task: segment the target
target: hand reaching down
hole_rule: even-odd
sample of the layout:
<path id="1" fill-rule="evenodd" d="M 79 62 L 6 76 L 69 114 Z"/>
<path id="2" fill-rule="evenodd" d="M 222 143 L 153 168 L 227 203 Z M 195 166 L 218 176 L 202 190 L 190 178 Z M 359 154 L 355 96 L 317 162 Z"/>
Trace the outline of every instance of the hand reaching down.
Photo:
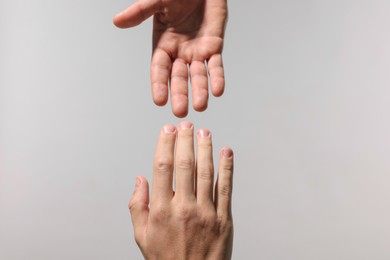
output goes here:
<path id="1" fill-rule="evenodd" d="M 122 12 L 115 16 L 114 23 L 117 27 L 127 28 L 136 26 L 154 14 L 153 29 L 153 50 L 150 73 L 153 99 L 156 104 L 161 106 L 166 104 L 168 100 L 168 88 L 170 92 L 172 111 L 177 117 L 185 117 L 188 112 L 188 78 L 192 87 L 193 106 L 196 111 L 203 111 L 207 108 L 208 100 L 208 81 L 210 81 L 211 92 L 215 97 L 223 94 L 225 82 L 222 55 L 225 27 L 227 20 L 227 0 L 139 0 Z"/>
<path id="2" fill-rule="evenodd" d="M 231 259 L 233 238 L 233 223 L 231 209 L 231 202 L 233 175 L 233 153 L 231 149 L 224 147 L 220 154 L 217 182 L 214 190 L 214 169 L 213 164 L 211 134 L 207 129 L 202 129 L 197 132 L 197 153 L 196 160 L 194 155 L 193 126 L 190 122 L 185 121 L 180 124 L 177 129 L 171 125 L 167 125 L 161 130 L 154 161 L 154 167 L 153 184 L 150 199 L 148 181 L 143 177 L 138 177 L 135 191 L 129 205 L 133 223 L 136 241 L 146 259 L 203 259 L 222 260 Z M 175 191 L 173 191 L 173 178 L 175 182 Z"/>

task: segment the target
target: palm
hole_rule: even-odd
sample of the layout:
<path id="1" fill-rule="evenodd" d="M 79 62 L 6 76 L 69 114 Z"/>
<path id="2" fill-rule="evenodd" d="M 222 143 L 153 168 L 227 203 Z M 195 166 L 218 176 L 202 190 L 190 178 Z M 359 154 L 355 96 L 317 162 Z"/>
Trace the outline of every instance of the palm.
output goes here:
<path id="1" fill-rule="evenodd" d="M 188 113 L 188 78 L 190 78 L 192 87 L 193 104 L 194 110 L 201 111 L 207 109 L 208 95 L 208 74 L 210 78 L 211 92 L 216 96 L 222 95 L 224 88 L 224 76 L 221 52 L 222 54 L 224 32 L 227 15 L 227 9 L 226 0 L 170 0 L 166 1 L 152 0 L 140 0 L 121 13 L 117 15 L 114 22 L 118 27 L 125 28 L 136 26 L 154 13 L 153 34 L 153 52 L 151 70 L 152 93 L 154 102 L 158 105 L 166 105 L 168 98 L 168 89 L 170 92 L 173 113 L 182 118 Z"/>

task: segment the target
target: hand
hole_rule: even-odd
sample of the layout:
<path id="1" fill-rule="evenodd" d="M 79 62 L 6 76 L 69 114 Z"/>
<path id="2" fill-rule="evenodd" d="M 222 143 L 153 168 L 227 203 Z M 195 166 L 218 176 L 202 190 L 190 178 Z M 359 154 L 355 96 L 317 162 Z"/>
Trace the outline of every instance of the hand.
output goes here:
<path id="1" fill-rule="evenodd" d="M 162 106 L 166 104 L 168 99 L 168 81 L 170 85 L 170 93 L 173 113 L 180 118 L 188 114 L 188 80 L 189 76 L 192 86 L 193 106 L 196 111 L 203 111 L 207 108 L 208 98 L 208 73 L 210 77 L 211 92 L 215 96 L 222 96 L 225 83 L 222 56 L 224 33 L 227 20 L 227 0 L 139 0 L 122 12 L 115 16 L 114 23 L 117 27 L 126 28 L 136 26 L 154 14 L 153 33 L 153 52 L 151 66 L 152 97 L 156 105 Z"/>
<path id="2" fill-rule="evenodd" d="M 197 151 L 196 166 L 194 162 L 193 125 L 186 121 L 179 124 L 177 129 L 171 125 L 167 125 L 161 130 L 154 161 L 154 168 L 153 183 L 150 201 L 149 200 L 149 188 L 147 180 L 143 177 L 137 177 L 136 189 L 129 204 L 133 223 L 136 241 L 146 259 L 207 259 L 218 260 L 231 258 L 233 237 L 233 226 L 231 210 L 232 181 L 233 171 L 233 151 L 226 147 L 221 150 L 220 157 L 217 182 L 213 193 L 214 179 L 211 134 L 207 129 L 202 129 L 197 132 Z M 172 185 L 173 177 L 175 178 L 176 189 L 174 192 Z M 176 136 L 176 154 L 174 151 Z M 175 176 L 172 176 L 175 168 Z"/>

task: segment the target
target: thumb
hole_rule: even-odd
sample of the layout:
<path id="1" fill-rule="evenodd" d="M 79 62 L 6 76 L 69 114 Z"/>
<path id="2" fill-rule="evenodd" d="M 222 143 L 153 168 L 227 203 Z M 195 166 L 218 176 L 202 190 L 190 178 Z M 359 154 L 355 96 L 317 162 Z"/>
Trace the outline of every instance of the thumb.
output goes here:
<path id="1" fill-rule="evenodd" d="M 161 1 L 157 0 L 139 0 L 123 11 L 117 14 L 114 18 L 114 23 L 117 27 L 122 28 L 128 28 L 133 27 L 138 25 L 151 16 L 155 13 L 158 12 L 161 6 Z"/>
<path id="2" fill-rule="evenodd" d="M 129 203 L 129 207 L 132 219 L 134 229 L 134 233 L 136 241 L 138 242 L 142 239 L 144 230 L 146 229 L 149 212 L 149 206 L 148 208 L 149 200 L 149 187 L 148 182 L 143 176 L 138 176 L 136 179 L 136 187 L 132 197 Z"/>

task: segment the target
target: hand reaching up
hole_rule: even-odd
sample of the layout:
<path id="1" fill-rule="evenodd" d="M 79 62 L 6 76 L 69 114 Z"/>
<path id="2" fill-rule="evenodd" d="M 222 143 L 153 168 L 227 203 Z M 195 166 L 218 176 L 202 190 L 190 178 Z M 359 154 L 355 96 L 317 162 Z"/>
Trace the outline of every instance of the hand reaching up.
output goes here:
<path id="1" fill-rule="evenodd" d="M 145 259 L 201 259 L 226 260 L 231 259 L 233 239 L 233 224 L 231 208 L 233 181 L 233 151 L 225 146 L 220 153 L 217 180 L 214 186 L 214 170 L 211 134 L 207 129 L 200 129 L 197 133 L 197 154 L 194 153 L 194 128 L 190 122 L 184 121 L 177 128 L 172 125 L 167 125 L 161 130 L 155 155 L 154 164 L 153 184 L 150 195 L 148 182 L 144 177 L 138 176 L 135 191 L 129 205 L 133 222 L 135 239 L 142 252 Z"/>
<path id="2" fill-rule="evenodd" d="M 227 20 L 227 0 L 139 0 L 122 12 L 115 16 L 114 23 L 117 27 L 126 28 L 137 26 L 152 15 L 154 16 L 153 27 L 153 50 L 150 73 L 153 99 L 156 105 L 163 106 L 168 102 L 168 92 L 170 92 L 172 111 L 177 117 L 185 117 L 188 112 L 188 78 L 192 87 L 193 106 L 196 111 L 203 111 L 207 108 L 209 91 L 208 82 L 210 82 L 211 93 L 215 96 L 219 96 L 223 94 L 225 82 L 222 55 L 225 27 Z"/>

